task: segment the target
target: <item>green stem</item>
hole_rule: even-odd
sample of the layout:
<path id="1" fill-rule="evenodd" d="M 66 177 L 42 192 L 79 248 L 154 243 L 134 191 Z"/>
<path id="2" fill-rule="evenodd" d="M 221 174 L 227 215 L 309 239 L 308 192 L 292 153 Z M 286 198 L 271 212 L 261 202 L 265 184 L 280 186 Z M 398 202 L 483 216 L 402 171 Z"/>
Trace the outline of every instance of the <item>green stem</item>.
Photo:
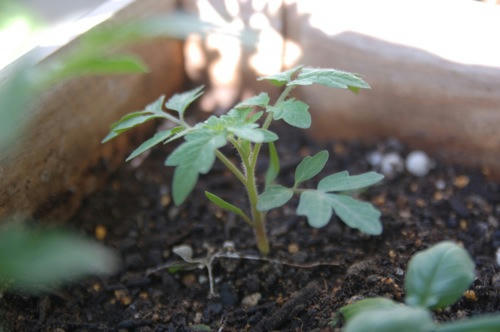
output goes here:
<path id="1" fill-rule="evenodd" d="M 250 164 L 252 168 L 255 168 L 258 157 L 262 144 L 263 143 L 256 143 L 254 147 L 254 149 L 251 155 L 251 159 Z M 287 86 L 280 95 L 274 105 L 275 106 L 282 102 L 288 95 L 295 86 Z M 262 127 L 264 129 L 268 129 L 273 119 L 273 117 L 272 112 L 268 112 L 267 116 Z"/>
<path id="2" fill-rule="evenodd" d="M 257 246 L 262 255 L 269 255 L 270 248 L 265 225 L 265 213 L 258 210 L 257 207 L 258 197 L 258 193 L 255 178 L 255 169 L 251 167 L 247 170 L 247 183 L 246 187 L 250 205 L 251 209 L 251 213 L 253 221 L 253 225 L 257 243 Z"/>
<path id="3" fill-rule="evenodd" d="M 223 153 L 218 150 L 216 150 L 216 156 L 243 184 L 245 187 L 247 184 L 247 180 L 242 172 L 226 157 Z"/>

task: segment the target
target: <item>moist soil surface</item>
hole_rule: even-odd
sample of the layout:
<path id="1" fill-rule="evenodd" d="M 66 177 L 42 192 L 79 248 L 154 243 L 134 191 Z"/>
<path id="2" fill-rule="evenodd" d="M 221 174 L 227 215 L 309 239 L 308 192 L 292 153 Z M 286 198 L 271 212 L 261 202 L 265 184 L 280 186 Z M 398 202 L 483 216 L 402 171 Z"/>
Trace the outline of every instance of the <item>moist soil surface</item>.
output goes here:
<path id="1" fill-rule="evenodd" d="M 169 262 L 182 261 L 172 251 L 173 247 L 184 244 L 193 247 L 195 257 L 203 257 L 232 243 L 236 253 L 258 255 L 252 231 L 242 220 L 208 203 L 203 191 L 208 190 L 240 206 L 246 206 L 246 197 L 238 182 L 217 161 L 211 174 L 201 177 L 197 187 L 182 206 L 176 208 L 170 197 L 171 169 L 162 165 L 172 146 L 157 148 L 146 158 L 125 164 L 110 178 L 107 186 L 87 199 L 69 225 L 115 249 L 122 258 L 121 271 L 110 277 L 90 278 L 43 296 L 4 295 L 0 305 L 4 323 L 13 331 L 227 331 L 286 331 L 338 331 L 342 323 L 332 324 L 332 319 L 341 306 L 365 297 L 384 296 L 400 301 L 404 299 L 404 273 L 410 255 L 442 240 L 452 240 L 464 245 L 476 263 L 477 277 L 467 294 L 456 304 L 435 314 L 435 320 L 446 321 L 500 310 L 500 269 L 496 262 L 496 250 L 500 245 L 500 185 L 485 180 L 484 172 L 438 162 L 429 174 L 421 178 L 402 172 L 386 179 L 382 183 L 360 194 L 361 198 L 370 201 L 381 210 L 384 233 L 380 236 L 367 236 L 347 227 L 335 216 L 327 226 L 319 229 L 309 227 L 304 217 L 296 216 L 297 198 L 268 214 L 268 232 L 270 239 L 272 261 L 218 258 L 213 263 L 216 297 L 208 298 L 209 286 L 206 269 L 165 269 L 148 274 L 148 270 Z M 277 131 L 281 138 L 277 145 L 281 160 L 280 184 L 292 185 L 295 165 L 305 156 L 326 148 L 331 153 L 325 171 L 306 185 L 312 187 L 322 176 L 345 169 L 354 174 L 371 170 L 366 157 L 372 151 L 395 152 L 404 157 L 410 151 L 393 139 L 371 145 L 354 142 L 315 143 L 295 130 L 278 126 Z M 264 172 L 267 164 L 266 153 L 262 153 L 260 168 Z"/>

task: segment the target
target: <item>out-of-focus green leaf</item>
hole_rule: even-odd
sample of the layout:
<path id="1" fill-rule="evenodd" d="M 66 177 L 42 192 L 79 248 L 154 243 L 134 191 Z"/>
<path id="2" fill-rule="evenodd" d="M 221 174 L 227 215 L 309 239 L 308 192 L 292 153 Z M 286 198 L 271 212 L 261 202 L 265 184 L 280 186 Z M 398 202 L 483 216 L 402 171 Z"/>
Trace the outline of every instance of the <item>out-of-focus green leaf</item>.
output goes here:
<path id="1" fill-rule="evenodd" d="M 369 172 L 358 175 L 351 176 L 345 170 L 344 172 L 336 173 L 332 175 L 326 177 L 321 180 L 318 185 L 318 189 L 326 192 L 335 191 L 349 191 L 361 189 L 372 185 L 382 180 L 384 177 L 383 175 L 375 172 Z"/>
<path id="2" fill-rule="evenodd" d="M 349 89 L 356 93 L 360 88 L 368 89 L 371 87 L 362 78 L 355 74 L 343 71 L 333 69 L 313 68 L 303 68 L 295 80 L 291 81 L 286 85 L 305 85 L 320 84 L 328 87 Z"/>
<path id="3" fill-rule="evenodd" d="M 435 327 L 430 314 L 427 310 L 420 308 L 414 308 L 401 305 L 390 308 L 386 308 L 367 310 L 351 319 L 344 328 L 344 332 L 409 332 L 431 332 Z"/>
<path id="4" fill-rule="evenodd" d="M 266 170 L 265 181 L 266 187 L 267 187 L 275 180 L 279 173 L 280 169 L 280 165 L 279 156 L 275 146 L 273 142 L 269 142 L 268 144 L 269 154 L 269 165 L 267 171 Z"/>
<path id="5" fill-rule="evenodd" d="M 295 187 L 302 182 L 310 179 L 319 173 L 324 167 L 327 161 L 329 156 L 328 151 L 324 150 L 319 152 L 313 156 L 307 156 L 300 162 L 295 171 L 295 183 L 294 187 Z"/>
<path id="6" fill-rule="evenodd" d="M 445 323 L 438 325 L 434 332 L 496 332 L 500 331 L 500 315 L 485 315 L 468 319 L 461 320 L 453 322 Z"/>
<path id="7" fill-rule="evenodd" d="M 260 77 L 256 80 L 266 80 L 270 81 L 273 85 L 278 86 L 282 86 L 286 84 L 291 81 L 293 76 L 300 71 L 303 67 L 304 66 L 300 65 L 285 71 L 277 74 L 261 77 Z"/>
<path id="8" fill-rule="evenodd" d="M 378 309 L 382 309 L 395 307 L 401 305 L 389 299 L 381 297 L 370 298 L 364 299 L 342 307 L 339 311 L 343 316 L 346 322 L 348 322 L 353 318 L 358 315 L 363 313 L 368 310 Z"/>
<path id="9" fill-rule="evenodd" d="M 266 187 L 265 191 L 258 197 L 257 209 L 260 211 L 267 211 L 274 208 L 279 207 L 285 204 L 292 198 L 293 194 L 293 190 L 280 185 L 271 185 Z"/>
<path id="10" fill-rule="evenodd" d="M 55 286 L 62 282 L 68 282 L 80 277 L 95 274 L 110 274 L 116 270 L 118 262 L 116 256 L 108 249 L 97 243 L 68 232 L 53 230 L 30 229 L 13 224 L 1 227 L 0 232 L 0 280 L 6 283 L 6 286 L 25 291 L 34 292 L 42 291 Z"/>
<path id="11" fill-rule="evenodd" d="M 13 65 L 4 80 L 0 80 L 0 151 L 4 152 L 11 148 L 15 143 L 16 134 L 22 129 L 28 118 L 29 112 L 32 106 L 31 104 L 37 94 L 38 90 L 36 85 L 32 78 L 31 73 L 34 69 L 31 59 L 26 58 Z"/>
<path id="12" fill-rule="evenodd" d="M 443 308 L 456 302 L 470 285 L 474 279 L 474 264 L 467 251 L 456 244 L 452 242 L 442 242 L 432 247 L 418 253 L 412 257 L 409 263 L 405 280 L 406 296 L 406 304 L 414 306 L 420 306 L 428 308 Z"/>
<path id="13" fill-rule="evenodd" d="M 49 82 L 54 82 L 79 76 L 90 75 L 128 74 L 129 73 L 143 73 L 149 71 L 147 66 L 138 56 L 123 54 L 119 54 L 106 56 L 91 54 L 91 55 L 76 57 L 61 62 L 51 70 L 45 78 Z"/>

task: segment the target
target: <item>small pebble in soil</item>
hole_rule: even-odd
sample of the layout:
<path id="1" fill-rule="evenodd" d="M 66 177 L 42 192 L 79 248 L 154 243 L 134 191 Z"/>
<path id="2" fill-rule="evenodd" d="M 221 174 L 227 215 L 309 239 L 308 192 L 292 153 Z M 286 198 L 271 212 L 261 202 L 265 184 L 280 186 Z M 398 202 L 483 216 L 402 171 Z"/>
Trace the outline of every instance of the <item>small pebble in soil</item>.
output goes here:
<path id="1" fill-rule="evenodd" d="M 246 296 L 243 298 L 241 302 L 242 306 L 247 307 L 247 308 L 250 307 L 256 306 L 262 297 L 261 293 L 259 293 L 257 292 Z"/>
<path id="2" fill-rule="evenodd" d="M 500 248 L 497 248 L 496 255 L 496 261 L 498 266 L 500 266 Z"/>
<path id="3" fill-rule="evenodd" d="M 198 283 L 201 284 L 205 284 L 208 280 L 208 279 L 205 275 L 201 274 L 202 275 L 199 275 L 198 279 Z"/>
<path id="4" fill-rule="evenodd" d="M 446 187 L 446 182 L 442 179 L 438 179 L 437 181 L 436 179 L 435 185 L 436 189 L 440 190 L 444 190 Z"/>
<path id="5" fill-rule="evenodd" d="M 378 151 L 375 151 L 368 154 L 367 159 L 368 163 L 373 167 L 378 168 L 380 165 L 383 158 L 383 154 Z"/>
<path id="6" fill-rule="evenodd" d="M 294 243 L 292 243 L 288 245 L 288 251 L 290 254 L 294 254 L 298 252 L 299 251 L 299 247 L 298 244 Z"/>
<path id="7" fill-rule="evenodd" d="M 467 290 L 464 292 L 464 296 L 468 301 L 475 302 L 478 300 L 478 299 L 475 292 L 472 290 Z"/>
<path id="8" fill-rule="evenodd" d="M 101 225 L 97 225 L 95 229 L 95 236 L 97 240 L 101 241 L 105 239 L 107 234 L 107 231 L 105 226 Z"/>
<path id="9" fill-rule="evenodd" d="M 468 176 L 464 175 L 460 175 L 455 178 L 453 182 L 454 186 L 460 189 L 464 188 L 465 187 L 469 184 L 470 180 Z"/>
<path id="10" fill-rule="evenodd" d="M 196 276 L 192 273 L 191 273 L 184 275 L 182 278 L 182 282 L 184 285 L 184 286 L 188 287 L 188 288 L 193 286 L 196 282 Z"/>
<path id="11" fill-rule="evenodd" d="M 495 230 L 492 236 L 492 243 L 494 247 L 500 247 L 500 230 Z"/>
<path id="12" fill-rule="evenodd" d="M 492 284 L 495 289 L 500 290 L 500 272 L 492 276 L 491 281 Z"/>
<path id="13" fill-rule="evenodd" d="M 401 173 L 404 169 L 404 165 L 403 160 L 399 154 L 394 152 L 390 152 L 392 153 L 385 154 L 382 159 L 380 165 L 380 171 L 386 176 L 390 178 L 392 178 Z"/>
<path id="14" fill-rule="evenodd" d="M 428 174 L 433 165 L 431 160 L 425 152 L 417 150 L 418 151 L 413 151 L 409 153 L 406 159 L 405 165 L 408 172 L 413 175 L 420 177 L 422 177 Z"/>

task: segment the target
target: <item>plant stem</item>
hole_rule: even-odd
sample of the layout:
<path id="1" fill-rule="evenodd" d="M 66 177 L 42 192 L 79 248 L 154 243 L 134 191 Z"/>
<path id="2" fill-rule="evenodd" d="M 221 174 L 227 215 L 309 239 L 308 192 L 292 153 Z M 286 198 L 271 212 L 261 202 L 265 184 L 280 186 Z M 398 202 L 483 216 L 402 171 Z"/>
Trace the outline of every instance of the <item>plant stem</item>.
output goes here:
<path id="1" fill-rule="evenodd" d="M 261 254 L 265 256 L 269 254 L 270 249 L 265 222 L 265 212 L 262 212 L 257 209 L 258 193 L 255 176 L 256 165 L 257 159 L 261 149 L 262 143 L 256 143 L 252 152 L 248 158 L 248 160 L 240 153 L 241 156 L 246 169 L 246 187 L 250 205 L 256 239 L 258 248 Z M 276 105 L 283 101 L 294 87 L 289 85 L 280 95 L 275 104 Z M 262 127 L 263 129 L 267 129 L 270 125 L 273 119 L 272 113 L 269 112 Z"/>
<path id="2" fill-rule="evenodd" d="M 257 209 L 258 193 L 255 178 L 255 168 L 250 167 L 247 171 L 247 181 L 246 187 L 250 205 L 251 209 L 251 213 L 253 221 L 253 225 L 257 243 L 257 246 L 262 255 L 268 256 L 270 249 L 265 224 L 265 212 L 262 212 Z"/>
<path id="3" fill-rule="evenodd" d="M 255 144 L 254 149 L 251 155 L 251 159 L 250 164 L 252 168 L 255 168 L 258 157 L 262 144 L 263 143 L 259 143 Z M 295 86 L 287 86 L 280 95 L 274 105 L 275 106 L 284 100 Z M 272 112 L 268 112 L 268 114 L 262 126 L 263 129 L 268 129 L 273 119 L 273 115 Z"/>
<path id="4" fill-rule="evenodd" d="M 216 150 L 216 155 L 219 160 L 239 179 L 246 187 L 247 184 L 247 180 L 243 174 L 222 152 L 218 150 Z"/>

